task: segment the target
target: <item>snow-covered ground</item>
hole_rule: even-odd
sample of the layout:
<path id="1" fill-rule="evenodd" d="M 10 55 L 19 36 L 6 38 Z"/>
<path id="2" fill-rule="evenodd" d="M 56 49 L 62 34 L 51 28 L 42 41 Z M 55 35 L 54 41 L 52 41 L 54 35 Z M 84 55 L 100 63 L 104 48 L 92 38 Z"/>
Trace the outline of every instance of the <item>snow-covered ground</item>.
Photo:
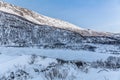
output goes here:
<path id="1" fill-rule="evenodd" d="M 92 31 L 92 30 L 80 28 L 70 23 L 60 20 L 41 15 L 35 12 L 9 4 L 2 1 L 0 1 L 0 15 L 1 13 L 0 24 L 1 27 L 0 30 L 0 80 L 120 80 L 120 48 L 118 44 L 120 44 L 119 39 L 118 40 L 119 36 L 117 33 L 114 37 L 114 34 L 110 33 Z M 45 49 L 40 49 L 36 47 L 44 48 Z M 10 47 L 5 47 L 5 46 L 9 46 Z M 25 46 L 29 46 L 30 47 L 25 47 Z"/>
<path id="2" fill-rule="evenodd" d="M 74 51 L 76 50 L 64 50 L 60 49 L 62 50 L 58 49 L 59 50 L 55 49 L 46 49 L 32 48 L 20 48 L 6 47 L 7 48 L 3 47 L 0 47 L 0 51 L 2 54 L 11 55 L 20 55 L 24 54 L 27 55 L 34 54 L 42 56 L 44 56 L 52 58 L 57 58 L 67 60 L 79 60 L 83 61 L 92 62 L 98 60 L 102 60 L 100 59 L 105 60 L 110 56 L 112 56 L 119 57 L 120 55 L 109 54 L 105 54 L 94 52 L 86 51 L 82 50 L 76 51 L 78 50 Z"/>
<path id="3" fill-rule="evenodd" d="M 55 58 L 57 58 L 69 61 L 69 60 L 74 61 L 78 61 L 91 62 L 99 60 L 105 60 L 110 56 L 120 57 L 118 56 L 120 55 L 106 54 L 99 53 L 86 51 L 81 51 L 63 50 L 54 50 L 31 48 L 23 48 L 5 47 L 0 47 L 0 73 L 1 77 L 3 75 L 7 77 L 10 77 L 11 72 L 18 74 L 16 71 L 19 69 L 22 69 L 29 73 L 29 76 L 22 80 L 63 80 L 61 79 L 66 80 L 120 80 L 119 74 L 120 72 L 120 70 L 114 70 L 99 68 L 93 68 L 89 66 L 85 66 L 84 68 L 78 68 L 73 64 L 67 63 L 63 65 L 59 65 L 57 59 Z M 60 76 L 64 77 L 62 78 L 60 78 L 57 76 L 53 78 L 53 76 L 52 74 L 51 78 L 47 76 L 50 76 L 50 73 L 55 74 L 54 73 L 54 72 L 52 73 L 53 68 L 54 69 L 59 71 L 58 72 L 59 74 L 63 73 L 63 75 Z M 41 70 L 45 70 L 45 69 L 49 71 L 41 72 L 40 71 Z M 35 73 L 34 69 L 39 69 L 39 71 L 37 71 Z M 52 63 L 54 66 L 55 67 L 50 67 L 51 65 Z M 19 80 L 19 78 L 17 78 L 13 80 Z M 35 63 L 31 63 L 32 59 L 34 62 Z M 65 73 L 66 73 L 66 76 L 63 76 Z M 57 66 L 56 68 L 55 66 L 56 64 Z M 35 56 L 30 56 L 33 55 Z M 45 57 L 40 57 L 43 56 Z M 47 68 L 48 67 L 50 68 Z"/>

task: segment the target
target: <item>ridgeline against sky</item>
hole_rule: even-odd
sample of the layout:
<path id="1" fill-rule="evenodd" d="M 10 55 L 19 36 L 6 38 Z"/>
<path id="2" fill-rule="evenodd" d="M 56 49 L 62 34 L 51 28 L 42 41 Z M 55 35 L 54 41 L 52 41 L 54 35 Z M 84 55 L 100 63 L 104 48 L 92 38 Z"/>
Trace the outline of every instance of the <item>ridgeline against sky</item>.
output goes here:
<path id="1" fill-rule="evenodd" d="M 7 2 L 23 7 L 30 9 L 44 15 L 60 19 L 65 20 L 81 27 L 95 30 L 99 31 L 116 32 L 120 32 L 120 22 L 119 24 L 120 18 L 120 0 L 4 0 Z"/>

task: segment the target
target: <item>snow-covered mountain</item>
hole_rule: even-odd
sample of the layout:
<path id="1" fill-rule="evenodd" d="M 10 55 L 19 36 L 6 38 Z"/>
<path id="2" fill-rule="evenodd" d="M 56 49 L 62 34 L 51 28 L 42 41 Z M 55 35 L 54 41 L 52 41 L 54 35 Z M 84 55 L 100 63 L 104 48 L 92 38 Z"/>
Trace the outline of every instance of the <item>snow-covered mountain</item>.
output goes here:
<path id="1" fill-rule="evenodd" d="M 119 47 L 120 41 L 120 34 L 109 33 L 105 32 L 99 32 L 87 29 L 84 29 L 70 23 L 60 20 L 48 17 L 29 10 L 24 8 L 21 8 L 5 2 L 1 1 L 0 2 L 0 80 L 114 80 L 118 80 L 120 79 L 119 75 L 120 71 L 120 45 Z M 112 78 L 111 75 L 115 75 Z"/>
<path id="2" fill-rule="evenodd" d="M 52 18 L 42 15 L 41 15 L 37 13 L 24 8 L 20 8 L 20 7 L 9 4 L 4 2 L 0 2 L 0 10 L 5 12 L 19 16 L 28 20 L 37 24 L 42 25 L 46 25 L 59 28 L 64 29 L 70 30 L 81 34 L 84 35 L 98 36 L 109 35 L 109 33 L 106 33 L 98 32 L 90 30 L 86 30 L 70 23 L 60 20 Z"/>
<path id="3" fill-rule="evenodd" d="M 0 40 L 0 44 L 4 46 L 26 46 L 24 47 L 33 46 L 41 47 L 54 48 L 58 47 L 61 48 L 74 48 L 75 44 L 77 44 L 81 45 L 81 43 L 86 43 L 84 42 L 91 43 L 99 43 L 110 44 L 119 43 L 118 39 L 117 38 L 112 36 L 114 34 L 110 33 L 98 32 L 81 28 L 67 22 L 51 18 L 41 15 L 38 14 L 29 10 L 12 5 L 4 2 L 0 2 Z"/>

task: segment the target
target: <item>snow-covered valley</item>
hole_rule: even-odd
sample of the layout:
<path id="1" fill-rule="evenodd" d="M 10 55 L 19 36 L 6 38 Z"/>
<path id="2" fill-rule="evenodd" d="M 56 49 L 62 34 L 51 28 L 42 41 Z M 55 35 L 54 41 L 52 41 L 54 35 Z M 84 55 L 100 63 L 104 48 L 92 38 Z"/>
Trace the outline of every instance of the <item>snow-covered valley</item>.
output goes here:
<path id="1" fill-rule="evenodd" d="M 120 80 L 120 34 L 109 33 L 103 32 L 98 32 L 88 29 L 84 29 L 76 26 L 70 23 L 60 20 L 41 15 L 32 11 L 9 4 L 2 1 L 0 1 L 0 80 Z"/>

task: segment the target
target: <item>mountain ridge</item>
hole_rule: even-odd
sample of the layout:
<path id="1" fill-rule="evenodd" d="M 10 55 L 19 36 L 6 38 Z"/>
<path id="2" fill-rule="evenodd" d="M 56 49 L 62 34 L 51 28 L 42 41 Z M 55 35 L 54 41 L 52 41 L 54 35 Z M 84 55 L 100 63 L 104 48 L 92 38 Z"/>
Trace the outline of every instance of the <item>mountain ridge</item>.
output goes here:
<path id="1" fill-rule="evenodd" d="M 16 6 L 13 5 L 2 1 L 0 1 L 0 11 L 2 11 L 12 14 L 19 16 L 28 20 L 37 24 L 42 25 L 48 25 L 54 27 L 60 28 L 72 31 L 79 33 L 84 36 L 111 36 L 111 33 L 103 32 L 99 32 L 88 29 L 84 29 L 70 23 L 60 20 L 56 19 L 41 15 L 35 12 L 31 11 L 27 9 Z"/>
<path id="2" fill-rule="evenodd" d="M 47 17 L 44 19 L 40 15 L 29 10 L 15 6 L 14 5 L 3 2 L 0 2 L 0 45 L 13 47 L 31 47 L 48 48 L 52 49 L 53 48 L 64 49 L 81 50 L 88 50 L 93 51 L 97 48 L 94 46 L 90 45 L 90 43 L 93 44 L 109 44 L 113 45 L 116 44 L 120 44 L 120 40 L 119 35 L 116 35 L 112 33 L 97 32 L 92 30 L 82 29 L 73 25 L 74 26 L 70 26 L 68 25 L 72 25 L 69 22 L 67 27 L 66 23 L 64 26 L 65 21 L 61 21 Z M 36 22 L 32 21 L 29 17 L 33 17 L 37 15 L 38 16 L 34 18 L 38 21 L 41 20 L 44 22 L 39 22 L 39 24 Z M 55 25 L 54 22 L 52 23 L 51 19 L 56 21 Z M 63 26 L 63 27 L 60 26 L 64 25 Z M 27 18 L 26 16 L 27 14 Z M 47 18 L 49 19 L 46 19 Z M 37 20 L 38 19 L 40 20 Z"/>

